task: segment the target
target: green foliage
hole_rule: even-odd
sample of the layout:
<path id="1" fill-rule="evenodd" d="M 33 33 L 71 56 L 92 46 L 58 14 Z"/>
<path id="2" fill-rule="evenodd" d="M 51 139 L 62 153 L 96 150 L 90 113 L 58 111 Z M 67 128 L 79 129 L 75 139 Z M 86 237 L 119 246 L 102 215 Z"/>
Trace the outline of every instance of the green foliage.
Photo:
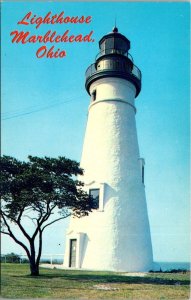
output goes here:
<path id="1" fill-rule="evenodd" d="M 29 156 L 27 162 L 18 160 L 9 156 L 3 156 L 0 161 L 1 175 L 1 184 L 0 188 L 1 192 L 2 203 L 0 212 L 2 224 L 2 233 L 9 235 L 12 239 L 24 249 L 30 262 L 32 269 L 36 268 L 32 275 L 38 274 L 38 269 L 42 248 L 42 234 L 45 229 L 52 224 L 71 215 L 78 217 L 86 216 L 91 210 L 91 200 L 89 196 L 83 189 L 83 183 L 75 178 L 75 176 L 83 175 L 83 171 L 77 162 L 64 157 L 54 158 L 41 158 Z M 12 222 L 17 226 L 28 241 L 30 246 L 29 248 L 15 236 L 11 228 Z M 25 227 L 22 222 L 27 215 L 35 225 L 34 233 L 30 236 Z M 35 239 L 38 238 L 38 252 L 35 259 Z M 55 214 L 56 210 L 59 214 Z"/>
<path id="2" fill-rule="evenodd" d="M 89 196 L 82 190 L 83 184 L 82 182 L 73 179 L 73 175 L 82 175 L 83 172 L 78 163 L 60 156 L 58 159 L 45 157 L 46 158 L 41 158 L 29 156 L 29 162 L 21 162 L 12 157 L 2 156 L 0 163 L 2 175 L 1 178 L 1 196 L 5 205 L 4 206 L 4 212 L 14 221 L 19 215 L 21 211 L 29 207 L 35 211 L 39 211 L 39 213 L 45 213 L 50 202 L 52 207 L 53 205 L 61 210 L 66 208 L 73 208 L 73 213 L 77 216 L 86 215 L 90 209 Z"/>
<path id="3" fill-rule="evenodd" d="M 149 273 L 184 273 L 184 274 L 188 271 L 185 269 L 179 269 L 181 268 L 177 269 L 170 269 L 163 271 L 162 271 L 161 267 L 159 271 L 156 271 L 150 270 Z"/>
<path id="4" fill-rule="evenodd" d="M 20 263 L 20 256 L 19 255 L 12 252 L 13 253 L 10 253 L 6 254 L 6 262 L 9 263 Z"/>

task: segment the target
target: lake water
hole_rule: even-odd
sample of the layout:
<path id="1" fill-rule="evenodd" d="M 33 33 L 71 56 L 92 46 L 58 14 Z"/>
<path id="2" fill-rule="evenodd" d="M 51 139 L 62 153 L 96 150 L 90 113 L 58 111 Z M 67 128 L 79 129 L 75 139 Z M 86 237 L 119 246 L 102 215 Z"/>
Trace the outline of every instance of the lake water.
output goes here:
<path id="1" fill-rule="evenodd" d="M 179 270 L 178 269 L 190 270 L 190 263 L 188 262 L 156 262 L 157 266 L 159 266 L 159 270 L 161 268 L 162 271 L 167 271 L 167 270 L 169 271 L 173 269 Z M 63 259 L 57 258 L 58 259 L 53 258 L 53 263 L 57 264 L 61 264 L 63 263 Z M 42 260 L 43 262 L 43 259 Z"/>
<path id="2" fill-rule="evenodd" d="M 161 268 L 162 271 L 165 271 L 174 269 L 178 270 L 176 269 L 181 269 L 190 270 L 190 263 L 188 262 L 156 262 Z"/>

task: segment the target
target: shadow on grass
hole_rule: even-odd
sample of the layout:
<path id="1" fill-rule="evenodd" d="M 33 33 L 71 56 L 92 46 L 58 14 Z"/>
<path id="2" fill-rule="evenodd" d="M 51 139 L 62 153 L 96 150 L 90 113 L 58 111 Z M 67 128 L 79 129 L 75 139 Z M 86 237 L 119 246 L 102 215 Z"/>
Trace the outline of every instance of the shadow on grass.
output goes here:
<path id="1" fill-rule="evenodd" d="M 95 274 L 91 273 L 85 274 L 80 273 L 68 272 L 63 272 L 63 274 L 54 272 L 56 273 L 51 273 L 43 274 L 43 272 L 40 276 L 36 277 L 33 277 L 29 275 L 23 276 L 21 277 L 27 277 L 32 279 L 33 278 L 39 280 L 60 279 L 62 280 L 83 282 L 106 283 L 117 283 L 138 284 L 149 284 L 170 285 L 190 285 L 190 280 L 176 279 L 159 278 L 152 275 L 152 277 L 148 275 L 148 278 L 147 276 L 143 277 L 133 276 L 126 276 L 111 274 Z"/>

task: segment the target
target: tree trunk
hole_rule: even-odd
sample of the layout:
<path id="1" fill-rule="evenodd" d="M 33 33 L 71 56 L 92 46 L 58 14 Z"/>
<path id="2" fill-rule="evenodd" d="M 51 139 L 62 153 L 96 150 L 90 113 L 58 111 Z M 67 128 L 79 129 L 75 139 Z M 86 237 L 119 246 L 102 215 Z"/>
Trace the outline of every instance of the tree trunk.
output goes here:
<path id="1" fill-rule="evenodd" d="M 34 276 L 39 276 L 39 264 L 36 263 L 31 261 L 30 264 L 30 268 L 31 274 L 29 275 Z"/>
<path id="2" fill-rule="evenodd" d="M 30 266 L 31 276 L 39 276 L 39 262 L 36 262 L 35 253 L 35 249 L 34 240 L 33 238 L 30 242 L 31 253 L 30 258 Z"/>

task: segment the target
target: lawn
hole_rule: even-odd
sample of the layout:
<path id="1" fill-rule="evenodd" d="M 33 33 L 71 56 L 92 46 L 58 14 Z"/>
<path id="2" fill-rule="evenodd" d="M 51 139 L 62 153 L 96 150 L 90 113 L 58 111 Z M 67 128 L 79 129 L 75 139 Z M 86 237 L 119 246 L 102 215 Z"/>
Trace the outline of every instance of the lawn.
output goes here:
<path id="1" fill-rule="evenodd" d="M 189 299 L 189 295 L 190 273 L 150 273 L 143 277 L 133 276 L 125 276 L 122 274 L 111 272 L 101 272 L 79 271 L 51 269 L 40 268 L 41 275 L 37 278 L 29 276 L 29 269 L 28 265 L 22 264 L 6 264 L 2 264 L 1 271 L 1 296 L 4 298 L 16 298 L 21 299 L 34 298 L 65 299 L 129 299 L 153 300 L 158 299 L 171 299 L 176 300 L 185 299 Z"/>

